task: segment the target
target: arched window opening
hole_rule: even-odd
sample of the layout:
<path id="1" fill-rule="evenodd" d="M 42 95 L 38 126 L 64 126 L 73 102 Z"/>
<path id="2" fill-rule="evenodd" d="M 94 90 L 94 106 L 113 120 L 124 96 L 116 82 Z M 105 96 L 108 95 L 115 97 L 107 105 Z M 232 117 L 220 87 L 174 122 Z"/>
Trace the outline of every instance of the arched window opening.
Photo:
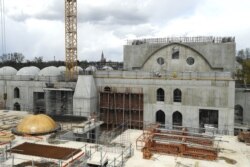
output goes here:
<path id="1" fill-rule="evenodd" d="M 199 122 L 200 128 L 205 128 L 207 126 L 211 126 L 216 128 L 218 127 L 219 119 L 219 112 L 218 110 L 204 109 L 199 109 Z"/>
<path id="2" fill-rule="evenodd" d="M 164 101 L 165 95 L 164 90 L 162 88 L 158 88 L 160 89 L 157 89 L 157 101 Z"/>
<path id="3" fill-rule="evenodd" d="M 240 105 L 235 105 L 235 115 L 234 113 L 235 119 L 235 123 L 238 124 L 243 124 L 243 107 Z"/>
<path id="4" fill-rule="evenodd" d="M 160 110 L 156 112 L 156 122 L 163 124 L 165 124 L 165 113 L 161 110 Z"/>
<path id="5" fill-rule="evenodd" d="M 106 92 L 110 92 L 111 90 L 111 88 L 107 86 L 105 87 L 104 88 L 105 93 Z"/>
<path id="6" fill-rule="evenodd" d="M 175 89 L 173 95 L 174 96 L 173 99 L 174 102 L 181 102 L 182 100 L 182 93 L 180 89 Z"/>
<path id="7" fill-rule="evenodd" d="M 19 88 L 16 87 L 14 90 L 14 98 L 20 98 L 20 92 Z"/>
<path id="8" fill-rule="evenodd" d="M 172 48 L 172 59 L 179 59 L 179 48 L 175 46 L 175 47 Z"/>
<path id="9" fill-rule="evenodd" d="M 182 115 L 179 111 L 175 111 L 172 116 L 172 124 L 175 126 L 182 126 Z"/>
<path id="10" fill-rule="evenodd" d="M 21 110 L 20 104 L 16 102 L 14 105 L 14 110 L 19 111 Z"/>

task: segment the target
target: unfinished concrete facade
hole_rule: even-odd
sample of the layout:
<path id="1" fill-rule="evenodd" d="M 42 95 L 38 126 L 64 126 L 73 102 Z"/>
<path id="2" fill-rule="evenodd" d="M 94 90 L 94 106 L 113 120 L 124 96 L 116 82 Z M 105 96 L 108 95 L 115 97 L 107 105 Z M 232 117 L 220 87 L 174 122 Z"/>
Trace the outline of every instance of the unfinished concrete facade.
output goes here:
<path id="1" fill-rule="evenodd" d="M 92 112 L 99 113 L 101 120 L 104 121 L 106 128 L 114 127 L 118 124 L 128 122 L 130 127 L 141 128 L 144 121 L 149 122 L 159 122 L 163 124 L 178 125 L 189 127 L 203 128 L 206 124 L 216 126 L 221 132 L 232 134 L 234 126 L 235 88 L 235 83 L 233 77 L 233 73 L 235 64 L 235 45 L 234 38 L 228 37 L 223 38 L 211 37 L 185 37 L 183 38 L 168 38 L 133 40 L 128 42 L 124 47 L 124 70 L 116 71 L 95 71 L 90 75 L 79 75 L 76 82 L 66 82 L 61 77 L 61 73 L 55 68 L 47 70 L 41 70 L 37 75 L 19 76 L 12 74 L 12 76 L 0 76 L 0 89 L 3 93 L 0 96 L 2 106 L 10 109 L 23 110 L 27 108 L 34 110 L 39 109 L 39 105 L 45 108 L 44 113 L 61 115 L 65 114 L 82 115 L 80 116 L 90 117 Z"/>
<path id="2" fill-rule="evenodd" d="M 180 38 L 168 39 L 148 40 L 130 41 L 124 48 L 124 68 L 130 70 L 126 71 L 97 71 L 93 76 L 95 79 L 96 85 L 100 92 L 102 92 L 105 87 L 110 89 L 117 90 L 116 92 L 125 94 L 129 92 L 117 91 L 120 89 L 141 89 L 143 96 L 143 109 L 140 115 L 143 115 L 143 121 L 152 122 L 159 122 L 163 124 L 176 125 L 180 125 L 190 127 L 204 128 L 206 124 L 215 126 L 223 133 L 228 133 L 232 134 L 234 123 L 234 108 L 235 86 L 232 73 L 234 69 L 235 42 L 233 38 L 207 38 Z M 104 93 L 100 93 L 100 101 L 101 107 L 106 99 L 102 97 Z M 122 118 L 114 113 L 114 119 L 110 121 L 113 122 Z M 132 103 L 139 103 L 135 99 Z M 109 109 L 113 109 L 111 105 Z M 103 118 L 104 123 L 106 118 Z M 135 117 L 139 115 L 135 114 Z"/>

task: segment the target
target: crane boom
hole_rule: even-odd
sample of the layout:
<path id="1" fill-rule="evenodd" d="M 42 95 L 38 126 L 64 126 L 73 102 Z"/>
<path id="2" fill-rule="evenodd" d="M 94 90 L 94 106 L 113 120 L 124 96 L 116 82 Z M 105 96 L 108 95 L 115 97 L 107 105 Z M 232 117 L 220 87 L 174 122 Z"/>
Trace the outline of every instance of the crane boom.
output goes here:
<path id="1" fill-rule="evenodd" d="M 66 74 L 66 78 L 69 80 L 71 80 L 75 78 L 77 74 L 77 0 L 65 0 L 65 54 Z"/>

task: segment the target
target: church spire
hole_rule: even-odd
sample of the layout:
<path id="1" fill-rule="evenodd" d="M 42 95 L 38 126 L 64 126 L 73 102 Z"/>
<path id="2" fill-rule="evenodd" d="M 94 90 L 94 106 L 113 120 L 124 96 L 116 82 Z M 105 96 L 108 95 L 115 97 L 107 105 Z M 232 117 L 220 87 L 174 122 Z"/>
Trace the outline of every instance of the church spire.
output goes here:
<path id="1" fill-rule="evenodd" d="M 102 50 L 101 58 L 101 62 L 104 62 L 105 64 L 106 60 L 107 59 L 105 59 L 103 51 Z"/>

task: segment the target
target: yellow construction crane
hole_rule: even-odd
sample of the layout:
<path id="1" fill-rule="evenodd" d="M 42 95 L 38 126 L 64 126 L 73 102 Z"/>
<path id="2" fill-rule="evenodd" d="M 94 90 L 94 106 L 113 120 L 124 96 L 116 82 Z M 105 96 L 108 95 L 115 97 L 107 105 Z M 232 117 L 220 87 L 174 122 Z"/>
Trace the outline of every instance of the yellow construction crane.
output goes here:
<path id="1" fill-rule="evenodd" d="M 67 80 L 71 80 L 76 78 L 78 72 L 77 69 L 77 0 L 65 0 L 65 54 L 66 74 L 66 78 Z"/>

